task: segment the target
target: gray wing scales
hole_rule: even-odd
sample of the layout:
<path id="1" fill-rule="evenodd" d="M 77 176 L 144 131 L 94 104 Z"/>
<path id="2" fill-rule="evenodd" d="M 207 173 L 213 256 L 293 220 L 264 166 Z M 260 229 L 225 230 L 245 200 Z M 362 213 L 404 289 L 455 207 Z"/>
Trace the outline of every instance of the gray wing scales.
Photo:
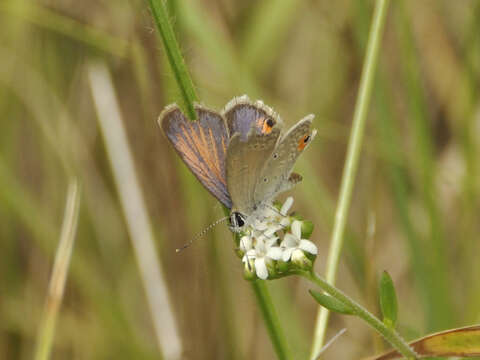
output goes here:
<path id="1" fill-rule="evenodd" d="M 258 182 L 255 188 L 254 201 L 263 201 L 272 200 L 280 193 L 289 189 L 302 180 L 300 175 L 292 172 L 293 167 L 298 157 L 306 148 L 313 139 L 317 131 L 311 129 L 313 115 L 309 115 L 300 121 L 289 130 L 286 134 L 282 136 L 277 146 L 271 154 L 264 167 Z"/>
<path id="2" fill-rule="evenodd" d="M 241 133 L 234 134 L 230 140 L 227 150 L 226 163 L 226 172 L 227 188 L 231 198 L 233 206 L 232 210 L 239 211 L 245 215 L 249 215 L 255 210 L 256 204 L 254 196 L 256 185 L 267 160 L 269 159 L 278 140 L 280 132 L 279 128 L 275 128 L 268 134 L 258 134 L 253 127 L 245 140 Z"/>

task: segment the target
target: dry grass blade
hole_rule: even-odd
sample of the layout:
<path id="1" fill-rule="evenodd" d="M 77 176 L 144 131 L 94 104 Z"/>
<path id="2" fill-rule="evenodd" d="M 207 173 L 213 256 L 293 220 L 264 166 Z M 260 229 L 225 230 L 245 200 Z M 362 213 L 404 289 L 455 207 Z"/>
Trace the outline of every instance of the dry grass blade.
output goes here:
<path id="1" fill-rule="evenodd" d="M 158 343 L 165 359 L 180 359 L 182 351 L 182 345 L 168 295 L 168 291 L 156 252 L 151 224 L 147 212 L 142 192 L 137 178 L 132 156 L 123 124 L 110 75 L 104 64 L 98 63 L 88 65 L 88 75 L 97 113 L 98 120 L 105 143 L 130 236 L 137 260 L 150 308 Z"/>
<path id="2" fill-rule="evenodd" d="M 48 359 L 50 353 L 55 327 L 55 325 L 64 292 L 67 274 L 69 266 L 76 233 L 80 200 L 77 180 L 73 179 L 69 185 L 64 218 L 58 248 L 56 254 L 47 297 L 44 316 L 40 328 L 35 356 L 35 360 L 44 360 Z"/>
<path id="3" fill-rule="evenodd" d="M 463 357 L 461 358 L 473 357 L 477 358 L 480 354 L 480 325 L 474 325 L 455 329 L 451 329 L 428 335 L 409 344 L 418 354 L 419 358 L 442 357 Z M 370 357 L 364 360 L 388 360 L 401 359 L 402 355 L 393 350 L 382 355 Z"/>

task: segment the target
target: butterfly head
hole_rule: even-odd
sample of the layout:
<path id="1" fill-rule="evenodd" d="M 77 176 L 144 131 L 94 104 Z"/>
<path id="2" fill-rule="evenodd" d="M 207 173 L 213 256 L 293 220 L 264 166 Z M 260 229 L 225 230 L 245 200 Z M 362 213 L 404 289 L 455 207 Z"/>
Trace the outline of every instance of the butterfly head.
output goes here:
<path id="1" fill-rule="evenodd" d="M 233 211 L 230 215 L 229 220 L 229 227 L 232 232 L 240 232 L 244 227 L 246 223 L 246 216 L 237 211 Z"/>

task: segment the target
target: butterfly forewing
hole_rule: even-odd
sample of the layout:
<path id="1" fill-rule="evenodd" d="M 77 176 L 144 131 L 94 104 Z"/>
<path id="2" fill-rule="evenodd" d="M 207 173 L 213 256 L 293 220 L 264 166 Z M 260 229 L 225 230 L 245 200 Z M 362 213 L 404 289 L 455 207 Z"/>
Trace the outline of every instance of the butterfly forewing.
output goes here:
<path id="1" fill-rule="evenodd" d="M 311 130 L 313 116 L 307 116 L 295 125 L 285 134 L 281 138 L 277 146 L 267 160 L 257 184 L 255 188 L 254 201 L 267 200 L 271 200 L 280 193 L 289 189 L 301 180 L 301 176 L 292 172 L 293 167 L 299 155 L 304 151 L 315 135 L 315 130 Z"/>
<path id="2" fill-rule="evenodd" d="M 227 187 L 235 209 L 231 209 L 246 215 L 252 214 L 258 204 L 255 200 L 254 196 L 256 183 L 261 174 L 266 162 L 271 155 L 279 137 L 280 131 L 278 128 L 274 128 L 267 134 L 258 134 L 253 127 L 244 140 L 241 133 L 234 134 L 230 141 L 227 151 L 227 167 L 226 171 L 227 177 Z"/>
<path id="3" fill-rule="evenodd" d="M 225 164 L 229 135 L 225 120 L 222 116 L 215 112 L 204 108 L 198 105 L 195 106 L 198 119 L 197 121 L 189 121 L 175 104 L 166 108 L 160 116 L 159 122 L 165 134 L 172 144 L 184 162 L 204 186 L 224 205 L 229 208 L 233 207 L 227 188 L 226 173 Z"/>

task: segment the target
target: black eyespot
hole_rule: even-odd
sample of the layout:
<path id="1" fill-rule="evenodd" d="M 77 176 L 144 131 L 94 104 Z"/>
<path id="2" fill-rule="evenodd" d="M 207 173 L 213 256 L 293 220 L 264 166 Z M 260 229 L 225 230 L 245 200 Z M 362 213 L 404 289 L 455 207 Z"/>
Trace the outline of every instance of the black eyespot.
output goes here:
<path id="1" fill-rule="evenodd" d="M 275 123 L 274 122 L 272 119 L 268 119 L 266 122 L 266 123 L 270 128 L 274 126 Z"/>
<path id="2" fill-rule="evenodd" d="M 310 140 L 311 136 L 309 135 L 304 138 L 304 143 L 306 143 Z"/>
<path id="3" fill-rule="evenodd" d="M 273 156 L 274 159 L 277 159 L 278 158 L 278 154 L 276 153 L 274 153 Z"/>
<path id="4" fill-rule="evenodd" d="M 264 177 L 266 178 L 263 178 L 263 182 L 266 183 L 268 182 L 268 178 Z"/>

